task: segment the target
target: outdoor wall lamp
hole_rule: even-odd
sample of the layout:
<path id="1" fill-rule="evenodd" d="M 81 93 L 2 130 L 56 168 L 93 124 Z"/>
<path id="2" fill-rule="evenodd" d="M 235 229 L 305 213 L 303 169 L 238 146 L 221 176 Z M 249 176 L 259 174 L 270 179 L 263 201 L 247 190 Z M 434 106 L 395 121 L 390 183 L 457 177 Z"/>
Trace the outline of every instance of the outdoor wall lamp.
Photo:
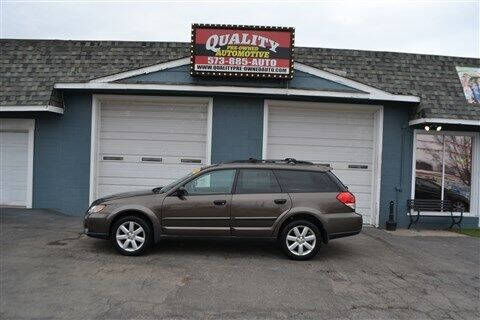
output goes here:
<path id="1" fill-rule="evenodd" d="M 440 125 L 425 125 L 425 128 L 424 126 L 425 131 L 429 131 L 431 128 L 437 130 L 435 131 L 440 131 L 442 130 L 442 126 Z"/>

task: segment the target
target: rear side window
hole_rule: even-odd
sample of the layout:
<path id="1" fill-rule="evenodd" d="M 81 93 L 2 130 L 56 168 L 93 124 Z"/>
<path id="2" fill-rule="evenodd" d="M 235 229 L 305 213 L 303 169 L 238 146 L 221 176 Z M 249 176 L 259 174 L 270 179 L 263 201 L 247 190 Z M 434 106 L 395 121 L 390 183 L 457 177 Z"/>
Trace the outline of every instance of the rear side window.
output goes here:
<path id="1" fill-rule="evenodd" d="M 341 190 L 341 189 L 337 182 L 333 180 L 330 176 L 329 172 L 314 172 L 291 170 L 276 170 L 275 173 L 284 187 L 287 192 L 295 193 L 306 192 L 337 192 Z"/>
<path id="2" fill-rule="evenodd" d="M 272 170 L 266 170 L 244 169 L 239 171 L 237 183 L 236 188 L 236 193 L 241 194 L 264 193 L 280 193 L 281 189 L 274 175 Z"/>

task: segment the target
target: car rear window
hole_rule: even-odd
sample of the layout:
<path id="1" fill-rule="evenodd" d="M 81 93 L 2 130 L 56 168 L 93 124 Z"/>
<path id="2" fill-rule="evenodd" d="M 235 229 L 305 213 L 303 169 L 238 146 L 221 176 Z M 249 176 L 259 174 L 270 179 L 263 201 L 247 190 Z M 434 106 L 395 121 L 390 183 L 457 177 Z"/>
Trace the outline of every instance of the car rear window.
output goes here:
<path id="1" fill-rule="evenodd" d="M 236 187 L 236 193 L 241 194 L 264 193 L 280 193 L 281 189 L 274 175 L 272 170 L 252 169 L 243 169 L 239 171 L 237 184 Z"/>
<path id="2" fill-rule="evenodd" d="M 283 187 L 286 191 L 291 193 L 308 192 L 337 192 L 342 190 L 342 189 L 338 182 L 332 178 L 330 172 L 316 172 L 292 170 L 276 170 L 275 173 L 280 180 Z"/>

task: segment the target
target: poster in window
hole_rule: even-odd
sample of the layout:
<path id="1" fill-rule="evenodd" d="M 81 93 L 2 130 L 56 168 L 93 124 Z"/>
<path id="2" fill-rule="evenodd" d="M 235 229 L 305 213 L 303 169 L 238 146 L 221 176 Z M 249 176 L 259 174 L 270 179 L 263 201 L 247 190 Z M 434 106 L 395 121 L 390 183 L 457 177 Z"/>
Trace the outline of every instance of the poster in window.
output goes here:
<path id="1" fill-rule="evenodd" d="M 466 99 L 469 103 L 480 104 L 480 68 L 476 67 L 456 67 L 456 68 Z"/>

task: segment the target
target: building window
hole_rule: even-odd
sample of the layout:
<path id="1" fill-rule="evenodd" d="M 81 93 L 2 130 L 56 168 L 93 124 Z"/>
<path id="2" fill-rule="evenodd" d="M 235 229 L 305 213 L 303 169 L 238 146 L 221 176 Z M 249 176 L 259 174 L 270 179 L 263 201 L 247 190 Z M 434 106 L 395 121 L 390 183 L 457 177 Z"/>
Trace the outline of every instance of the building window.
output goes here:
<path id="1" fill-rule="evenodd" d="M 453 134 L 431 134 L 423 133 L 417 135 L 415 153 L 416 164 L 415 165 L 415 187 L 414 199 L 427 199 L 450 200 L 458 209 L 466 212 L 470 211 L 471 190 L 472 180 L 472 147 L 473 137 L 469 135 Z"/>

